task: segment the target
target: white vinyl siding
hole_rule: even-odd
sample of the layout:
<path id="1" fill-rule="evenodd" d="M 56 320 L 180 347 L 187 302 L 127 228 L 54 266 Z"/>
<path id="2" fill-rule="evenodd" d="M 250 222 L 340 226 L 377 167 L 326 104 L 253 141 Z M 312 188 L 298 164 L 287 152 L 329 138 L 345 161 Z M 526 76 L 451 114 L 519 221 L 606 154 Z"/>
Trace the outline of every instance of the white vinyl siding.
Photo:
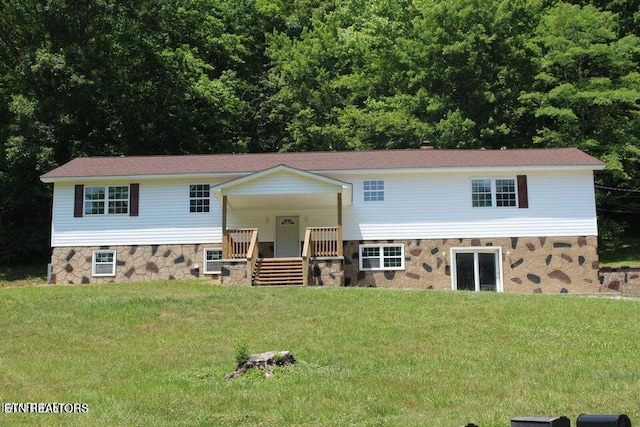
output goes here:
<path id="1" fill-rule="evenodd" d="M 211 212 L 195 215 L 189 213 L 189 182 L 168 180 L 140 180 L 139 204 L 140 216 L 132 217 L 125 215 L 91 215 L 78 218 L 73 217 L 74 183 L 56 183 L 54 188 L 52 232 L 52 247 L 68 246 L 105 246 L 171 244 L 181 244 L 209 242 L 221 242 L 221 206 L 214 197 L 211 201 Z M 125 185 L 119 183 L 113 185 Z"/>
<path id="2" fill-rule="evenodd" d="M 375 176 L 384 181 L 385 201 L 375 203 L 365 202 L 362 181 L 371 179 L 372 171 L 331 173 L 327 177 L 353 184 L 353 195 L 343 206 L 343 240 L 385 240 L 547 236 L 597 236 L 593 176 L 591 170 L 560 171 L 548 168 L 540 170 L 500 170 L 493 173 L 489 167 L 480 171 L 441 171 L 421 172 L 375 171 Z M 194 215 L 189 213 L 189 186 L 194 181 L 171 179 L 140 180 L 139 198 L 140 216 L 110 215 L 92 215 L 81 218 L 73 218 L 74 186 L 83 182 L 56 183 L 54 187 L 52 234 L 52 246 L 102 246 L 160 244 L 220 243 L 222 239 L 221 222 L 221 208 L 218 198 L 211 195 L 211 212 Z M 337 225 L 336 194 L 324 192 L 337 187 L 291 175 L 289 183 L 283 176 L 272 176 L 267 181 L 284 186 L 275 188 L 283 195 L 231 196 L 227 222 L 229 228 L 259 228 L 259 241 L 275 241 L 275 216 L 299 216 L 301 241 L 306 227 Z M 519 174 L 527 174 L 529 209 L 474 208 L 470 200 L 471 181 L 479 177 L 493 180 L 514 177 Z M 297 194 L 318 204 L 312 207 L 296 207 Z M 233 177 L 206 180 L 212 187 Z M 241 205 L 250 201 L 259 201 L 262 207 Z M 114 181 L 108 185 L 126 185 L 126 181 Z M 237 188 L 238 192 L 249 189 Z"/>
<path id="3" fill-rule="evenodd" d="M 336 188 L 335 184 L 315 180 L 310 177 L 297 175 L 290 172 L 283 172 L 265 176 L 252 181 L 250 185 L 247 183 L 241 184 L 225 189 L 225 194 L 232 196 L 245 195 L 268 194 L 274 195 L 275 194 L 311 194 L 329 192 L 333 192 Z"/>
<path id="4" fill-rule="evenodd" d="M 384 174 L 386 198 L 384 203 L 372 205 L 363 201 L 361 186 L 354 186 L 353 205 L 344 207 L 344 240 L 383 240 L 455 238 L 562 236 L 584 236 L 597 235 L 594 188 L 592 170 L 556 171 L 547 169 L 538 171 L 516 170 L 499 172 L 494 175 L 488 172 L 481 173 L 492 180 L 527 174 L 529 209 L 483 208 L 474 208 L 470 202 L 471 180 L 481 174 L 475 172 Z M 333 176 L 338 179 L 355 182 L 368 176 Z"/>

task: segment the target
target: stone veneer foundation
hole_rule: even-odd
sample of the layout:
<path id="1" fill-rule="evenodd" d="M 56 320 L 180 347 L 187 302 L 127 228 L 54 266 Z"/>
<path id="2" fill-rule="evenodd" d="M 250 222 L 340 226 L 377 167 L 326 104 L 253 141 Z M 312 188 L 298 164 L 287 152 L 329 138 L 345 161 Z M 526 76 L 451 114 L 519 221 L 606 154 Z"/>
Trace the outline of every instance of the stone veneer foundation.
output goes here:
<path id="1" fill-rule="evenodd" d="M 502 247 L 503 275 L 503 287 L 505 292 L 543 293 L 597 293 L 611 291 L 608 287 L 601 285 L 598 276 L 597 238 L 593 236 L 580 237 L 547 237 L 460 239 L 448 239 L 377 241 L 348 241 L 344 243 L 345 271 L 345 286 L 387 287 L 421 289 L 451 289 L 451 270 L 450 249 L 461 247 Z M 363 243 L 404 243 L 405 259 L 405 269 L 393 271 L 358 271 L 359 247 Z"/>
<path id="2" fill-rule="evenodd" d="M 203 259 L 204 249 L 219 248 L 221 244 L 189 244 L 187 245 L 156 245 L 122 246 L 70 247 L 57 247 L 53 249 L 51 283 L 58 284 L 81 284 L 138 281 L 167 279 L 200 278 L 210 278 L 219 282 L 220 275 L 204 274 Z M 108 277 L 92 277 L 92 258 L 94 250 L 116 250 L 116 275 Z M 195 268 L 195 264 L 199 264 L 199 268 Z"/>
<path id="3" fill-rule="evenodd" d="M 308 281 L 309 285 L 324 286 L 344 286 L 344 257 L 318 257 L 316 258 L 311 258 L 309 262 Z"/>
<path id="4" fill-rule="evenodd" d="M 612 291 L 619 292 L 623 294 L 640 294 L 640 266 L 623 266 L 625 267 L 601 268 L 599 276 L 600 284 Z"/>
<path id="5" fill-rule="evenodd" d="M 599 278 L 598 271 L 597 238 L 593 236 L 579 237 L 546 237 L 459 239 L 426 239 L 370 241 L 344 241 L 344 258 L 321 258 L 309 260 L 309 285 L 382 287 L 451 290 L 451 270 L 450 249 L 461 247 L 502 247 L 504 292 L 584 293 L 619 292 L 610 283 Z M 205 278 L 228 284 L 247 284 L 248 273 L 245 265 L 224 265 L 222 275 L 205 275 L 203 267 L 203 252 L 205 248 L 219 248 L 219 244 L 208 244 L 74 247 L 53 248 L 51 283 L 64 284 L 97 283 L 192 278 Z M 403 243 L 405 252 L 405 269 L 393 271 L 358 271 L 359 245 L 363 243 Z M 116 250 L 116 275 L 112 277 L 92 277 L 92 254 L 94 250 Z M 260 256 L 268 257 L 273 255 L 273 242 L 264 242 L 259 245 Z"/>

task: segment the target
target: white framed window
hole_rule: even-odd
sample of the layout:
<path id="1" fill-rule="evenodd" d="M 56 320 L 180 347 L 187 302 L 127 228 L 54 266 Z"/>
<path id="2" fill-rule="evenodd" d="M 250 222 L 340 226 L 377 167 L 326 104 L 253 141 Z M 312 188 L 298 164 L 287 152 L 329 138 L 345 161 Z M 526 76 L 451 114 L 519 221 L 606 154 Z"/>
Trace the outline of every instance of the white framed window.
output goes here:
<path id="1" fill-rule="evenodd" d="M 492 189 L 491 180 L 487 179 L 473 179 L 472 182 L 472 203 L 473 207 L 492 207 Z"/>
<path id="2" fill-rule="evenodd" d="M 384 180 L 363 180 L 363 188 L 364 200 L 365 202 L 372 201 L 384 201 Z"/>
<path id="3" fill-rule="evenodd" d="M 517 191 L 516 180 L 512 178 L 501 178 L 499 179 L 472 179 L 471 184 L 472 206 L 475 207 L 517 207 Z"/>
<path id="4" fill-rule="evenodd" d="M 109 186 L 108 189 L 108 214 L 128 214 L 129 196 L 129 186 Z"/>
<path id="5" fill-rule="evenodd" d="M 105 200 L 106 196 L 105 191 L 105 187 L 85 187 L 84 192 L 84 215 L 101 215 L 105 213 Z"/>
<path id="6" fill-rule="evenodd" d="M 222 249 L 204 249 L 204 274 L 217 274 L 221 273 L 222 267 L 221 259 L 222 259 Z"/>
<path id="7" fill-rule="evenodd" d="M 205 213 L 210 212 L 210 184 L 193 184 L 189 186 L 189 209 L 190 213 Z"/>
<path id="8" fill-rule="evenodd" d="M 359 269 L 363 271 L 370 270 L 402 270 L 405 268 L 404 257 L 404 244 L 363 244 L 359 246 Z"/>
<path id="9" fill-rule="evenodd" d="M 100 250 L 98 251 L 93 251 L 92 262 L 92 276 L 115 276 L 116 272 L 116 250 Z"/>
<path id="10" fill-rule="evenodd" d="M 107 214 L 111 215 L 118 214 L 128 214 L 129 208 L 129 186 L 99 186 L 85 187 L 84 192 L 84 215 L 102 215 Z"/>
<path id="11" fill-rule="evenodd" d="M 496 179 L 495 183 L 496 191 L 496 206 L 501 207 L 517 207 L 517 196 L 515 179 Z"/>

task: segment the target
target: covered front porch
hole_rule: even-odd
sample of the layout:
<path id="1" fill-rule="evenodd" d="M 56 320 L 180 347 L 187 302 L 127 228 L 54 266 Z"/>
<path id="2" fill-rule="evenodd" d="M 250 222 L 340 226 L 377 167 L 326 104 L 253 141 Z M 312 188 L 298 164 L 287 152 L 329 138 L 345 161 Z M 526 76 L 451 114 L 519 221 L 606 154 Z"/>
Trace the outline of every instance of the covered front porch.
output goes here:
<path id="1" fill-rule="evenodd" d="M 222 284 L 260 285 L 291 284 L 300 285 L 342 285 L 344 280 L 343 237 L 343 208 L 352 202 L 352 184 L 282 165 L 217 185 L 213 190 L 221 205 L 222 229 Z"/>

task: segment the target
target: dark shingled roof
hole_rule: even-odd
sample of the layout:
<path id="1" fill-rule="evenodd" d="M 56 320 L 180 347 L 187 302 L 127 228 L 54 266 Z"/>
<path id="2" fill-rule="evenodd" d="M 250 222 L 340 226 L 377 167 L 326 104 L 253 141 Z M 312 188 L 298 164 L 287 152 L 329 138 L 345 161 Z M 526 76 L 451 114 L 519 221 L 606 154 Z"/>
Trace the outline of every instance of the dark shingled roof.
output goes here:
<path id="1" fill-rule="evenodd" d="M 47 182 L 58 178 L 135 176 L 146 175 L 180 175 L 230 173 L 251 173 L 267 169 L 281 164 L 302 170 L 314 172 L 346 170 L 428 168 L 503 167 L 571 166 L 584 166 L 599 170 L 605 166 L 601 161 L 575 148 L 552 148 L 546 149 L 468 150 L 451 149 L 447 150 L 425 149 L 358 151 L 237 154 L 171 155 L 116 157 L 93 157 L 77 158 L 41 176 Z"/>

